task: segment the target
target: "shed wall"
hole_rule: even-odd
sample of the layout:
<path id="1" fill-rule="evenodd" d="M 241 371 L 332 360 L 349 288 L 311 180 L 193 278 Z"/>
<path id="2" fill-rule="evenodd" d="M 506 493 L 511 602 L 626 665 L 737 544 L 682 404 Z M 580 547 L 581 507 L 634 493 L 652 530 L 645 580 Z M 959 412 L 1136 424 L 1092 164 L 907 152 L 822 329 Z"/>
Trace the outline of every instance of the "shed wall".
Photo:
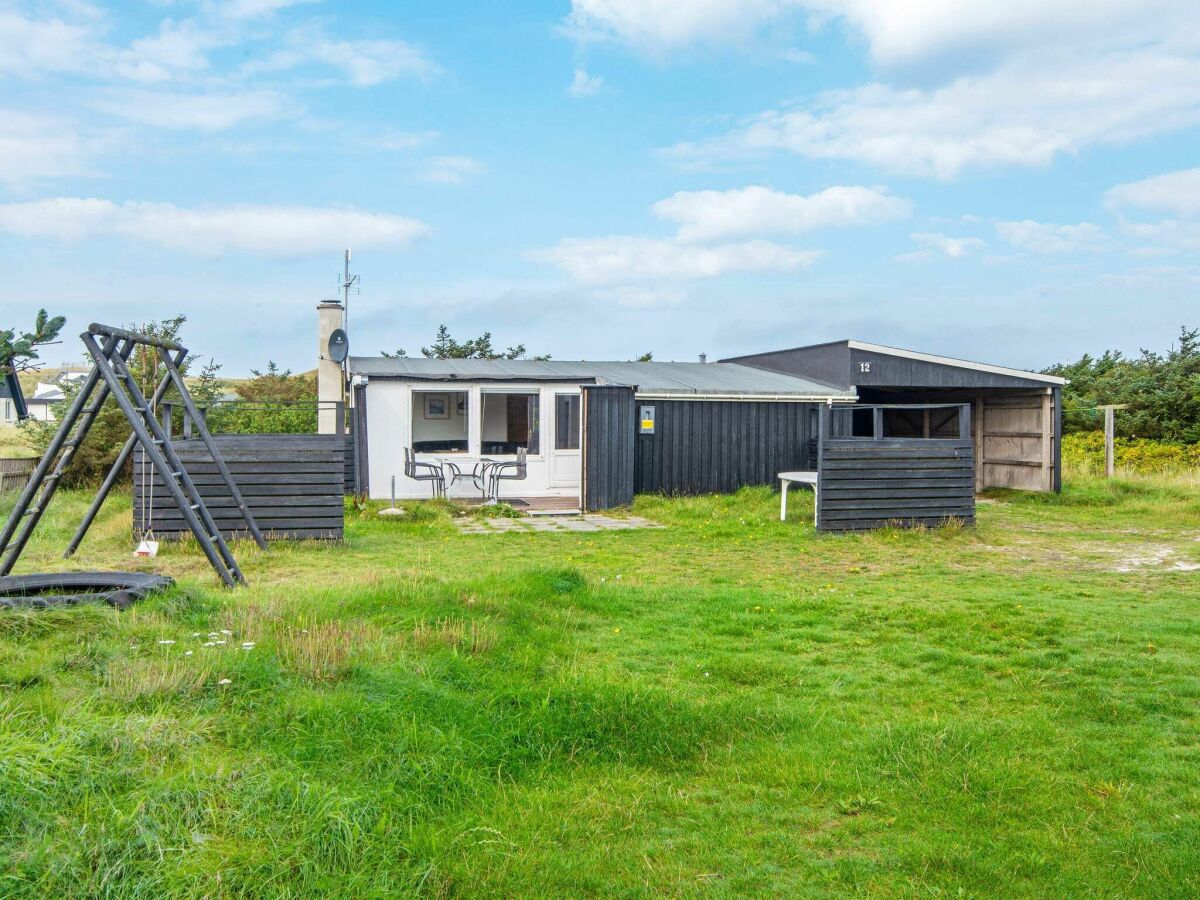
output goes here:
<path id="1" fill-rule="evenodd" d="M 774 485 L 779 472 L 811 468 L 809 441 L 816 436 L 816 414 L 819 404 L 792 402 L 755 402 L 684 400 L 645 400 L 637 404 L 655 406 L 655 434 L 637 434 L 635 481 L 636 493 L 697 494 L 731 492 L 748 485 Z"/>

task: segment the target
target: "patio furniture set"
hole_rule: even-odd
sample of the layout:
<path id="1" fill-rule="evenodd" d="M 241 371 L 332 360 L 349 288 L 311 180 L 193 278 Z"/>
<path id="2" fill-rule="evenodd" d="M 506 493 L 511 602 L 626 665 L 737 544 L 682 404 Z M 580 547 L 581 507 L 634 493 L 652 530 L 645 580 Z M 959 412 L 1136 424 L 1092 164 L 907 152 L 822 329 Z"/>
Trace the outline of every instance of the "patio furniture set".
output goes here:
<path id="1" fill-rule="evenodd" d="M 456 483 L 469 479 L 480 492 L 485 503 L 492 504 L 499 502 L 501 482 L 526 480 L 528 473 L 526 448 L 518 448 L 515 460 L 501 460 L 482 458 L 474 464 L 469 472 L 464 472 L 462 466 L 455 462 L 443 459 L 436 462 L 420 461 L 411 447 L 405 447 L 404 452 L 404 475 L 410 479 L 430 482 L 434 497 L 446 497 Z"/>

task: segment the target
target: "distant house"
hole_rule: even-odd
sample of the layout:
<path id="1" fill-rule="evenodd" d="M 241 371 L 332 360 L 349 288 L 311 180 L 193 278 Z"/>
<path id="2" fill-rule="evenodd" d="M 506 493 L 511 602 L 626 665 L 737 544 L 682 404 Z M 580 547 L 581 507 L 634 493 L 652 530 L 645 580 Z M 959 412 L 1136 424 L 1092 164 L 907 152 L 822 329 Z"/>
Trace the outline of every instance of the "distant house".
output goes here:
<path id="1" fill-rule="evenodd" d="M 0 424 L 9 425 L 14 425 L 21 419 L 21 408 L 22 398 L 19 383 L 15 375 L 6 375 L 0 378 Z"/>
<path id="2" fill-rule="evenodd" d="M 34 394 L 26 399 L 29 417 L 38 421 L 48 422 L 55 421 L 54 409 L 57 405 L 65 400 L 65 393 L 60 385 L 38 382 L 35 388 Z"/>

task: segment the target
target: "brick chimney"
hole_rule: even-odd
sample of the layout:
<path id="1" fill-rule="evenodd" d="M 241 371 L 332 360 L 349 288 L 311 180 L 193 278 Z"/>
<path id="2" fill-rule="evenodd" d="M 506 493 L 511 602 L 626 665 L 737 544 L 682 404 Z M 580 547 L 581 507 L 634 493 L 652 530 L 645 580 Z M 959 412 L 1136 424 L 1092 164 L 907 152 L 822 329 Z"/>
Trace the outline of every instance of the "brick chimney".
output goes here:
<path id="1" fill-rule="evenodd" d="M 318 434 L 338 434 L 338 425 L 334 403 L 344 401 L 344 382 L 341 364 L 329 358 L 328 344 L 331 333 L 343 326 L 344 318 L 344 308 L 338 300 L 324 300 L 318 306 L 318 363 L 317 370 L 319 410 L 318 415 Z"/>

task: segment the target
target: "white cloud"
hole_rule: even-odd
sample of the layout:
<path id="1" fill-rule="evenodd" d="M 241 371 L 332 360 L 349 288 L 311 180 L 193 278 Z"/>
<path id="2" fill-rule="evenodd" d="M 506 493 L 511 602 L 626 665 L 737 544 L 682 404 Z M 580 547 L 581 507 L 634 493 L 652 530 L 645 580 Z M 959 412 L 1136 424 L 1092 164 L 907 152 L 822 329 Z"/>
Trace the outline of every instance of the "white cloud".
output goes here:
<path id="1" fill-rule="evenodd" d="M 144 124 L 166 129 L 212 132 L 228 129 L 248 122 L 275 119 L 289 112 L 290 101 L 283 95 L 273 91 L 252 91 L 240 93 L 191 93 L 139 90 L 127 90 L 106 94 L 96 101 L 97 107 L 108 113 Z"/>
<path id="2" fill-rule="evenodd" d="M 687 241 L 700 241 L 760 234 L 799 234 L 826 227 L 875 224 L 910 216 L 912 209 L 910 202 L 892 195 L 883 187 L 834 186 L 810 195 L 789 194 L 761 186 L 750 186 L 745 188 L 722 191 L 682 191 L 653 205 L 653 211 L 658 217 L 679 223 L 678 238 Z"/>
<path id="3" fill-rule="evenodd" d="M 910 235 L 911 239 L 923 249 L 895 256 L 895 260 L 903 262 L 926 262 L 942 258 L 957 259 L 965 257 L 972 251 L 987 246 L 983 240 L 975 237 L 953 237 L 942 233 L 918 232 Z"/>
<path id="4" fill-rule="evenodd" d="M 799 6 L 794 0 L 572 0 L 572 9 L 565 22 L 567 32 L 582 40 L 617 39 L 645 52 L 655 53 L 681 48 L 693 43 L 724 44 L 745 38 L 789 8 Z"/>
<path id="5" fill-rule="evenodd" d="M 952 178 L 967 168 L 1003 165 L 1047 165 L 1060 155 L 1073 154 L 1095 144 L 1115 144 L 1175 130 L 1200 122 L 1200 58 L 1190 54 L 1143 50 L 1074 62 L 1020 59 L 985 75 L 961 77 L 942 87 L 901 89 L 880 83 L 819 94 L 809 102 L 761 112 L 722 136 L 670 148 L 667 154 L 685 163 L 701 164 L 786 151 L 809 158 L 850 160 L 907 173 Z"/>
<path id="6" fill-rule="evenodd" d="M 959 0 L 693 0 L 573 0 L 565 23 L 567 32 L 582 40 L 609 39 L 621 41 L 643 52 L 659 54 L 693 45 L 726 45 L 744 42 L 750 35 L 806 17 L 810 28 L 838 19 L 865 42 L 872 61 L 881 66 L 904 66 L 942 57 L 961 63 L 1022 48 L 1061 46 L 1092 47 L 1101 42 L 1135 46 L 1165 35 L 1184 34 L 1200 19 L 1193 4 L 1169 0 L 1025 0 L 971 0 L 968 14 Z"/>
<path id="7" fill-rule="evenodd" d="M 294 6 L 317 2 L 319 0 L 208 0 L 203 6 L 208 14 L 227 19 L 246 20 L 266 17 L 280 10 Z"/>
<path id="8" fill-rule="evenodd" d="M 286 35 L 284 48 L 262 59 L 245 64 L 240 70 L 244 75 L 283 71 L 311 65 L 324 66 L 341 72 L 349 83 L 359 87 L 370 87 L 403 77 L 432 78 L 442 71 L 424 51 L 404 41 L 392 39 L 342 40 L 330 38 L 317 28 L 294 29 Z"/>
<path id="9" fill-rule="evenodd" d="M 995 228 L 1000 237 L 1016 247 L 1038 253 L 1063 253 L 1079 251 L 1094 251 L 1103 249 L 1108 238 L 1099 226 L 1086 222 L 1075 225 L 1044 223 L 1026 219 L 1021 221 L 997 222 Z"/>
<path id="10" fill-rule="evenodd" d="M 613 288 L 599 289 L 594 292 L 594 296 L 603 302 L 610 302 L 626 308 L 639 309 L 672 308 L 681 305 L 686 299 L 685 293 L 676 287 L 652 287 L 627 285 Z"/>
<path id="11" fill-rule="evenodd" d="M 435 183 L 450 184 L 459 184 L 486 171 L 486 165 L 470 156 L 458 155 L 432 157 L 427 159 L 416 175 L 421 180 Z"/>
<path id="12" fill-rule="evenodd" d="M 24 190 L 40 182 L 84 173 L 89 161 L 101 142 L 100 137 L 85 135 L 72 123 L 53 117 L 36 115 L 14 110 L 0 109 L 0 183 L 11 190 Z"/>
<path id="13" fill-rule="evenodd" d="M 1186 217 L 1200 216 L 1200 167 L 1166 173 L 1141 180 L 1118 185 L 1107 191 L 1106 200 L 1109 207 L 1134 207 Z"/>
<path id="14" fill-rule="evenodd" d="M 1116 41 L 1130 47 L 1172 33 L 1197 22 L 1196 10 L 1174 0 L 1140 0 L 1135 4 L 1124 0 L 972 0 L 968 9 L 958 0 L 807 0 L 804 5 L 814 13 L 840 17 L 866 40 L 872 61 L 881 66 L 908 65 L 939 57 L 971 60 L 987 54 L 1042 47 L 1088 46 Z"/>
<path id="15" fill-rule="evenodd" d="M 599 76 L 591 76 L 584 69 L 575 68 L 572 83 L 568 86 L 567 90 L 570 95 L 577 98 L 592 96 L 598 93 L 603 88 L 603 78 Z"/>
<path id="16" fill-rule="evenodd" d="M 729 273 L 793 271 L 810 267 L 822 254 L 818 251 L 805 251 L 762 240 L 728 244 L 698 245 L 639 236 L 614 236 L 598 238 L 567 238 L 551 248 L 531 252 L 528 258 L 556 265 L 584 284 L 603 284 L 652 280 L 684 280 L 715 277 Z"/>
<path id="17" fill-rule="evenodd" d="M 1139 248 L 1139 255 L 1168 255 L 1179 250 L 1200 250 L 1200 221 L 1183 219 L 1171 219 L 1154 222 L 1138 222 L 1121 219 L 1120 224 L 1121 232 L 1127 236 L 1151 244 Z"/>
<path id="18" fill-rule="evenodd" d="M 403 245 L 432 232 L 428 225 L 418 220 L 386 213 L 371 213 L 351 208 L 256 205 L 209 206 L 186 209 L 167 203 L 133 202 L 118 204 L 102 199 L 63 197 L 0 205 L 0 230 L 23 237 L 79 239 L 117 235 L 208 256 L 235 250 L 261 256 L 287 257 L 330 252 L 350 245 L 366 247 Z"/>
<path id="19" fill-rule="evenodd" d="M 147 67 L 143 72 L 153 67 L 165 75 L 172 70 L 199 71 L 209 67 L 208 51 L 225 43 L 215 32 L 202 28 L 193 20 L 177 22 L 168 19 L 161 23 L 155 35 L 133 41 L 130 46 L 133 67 Z"/>
<path id="20" fill-rule="evenodd" d="M 0 10 L 0 71 L 24 77 L 43 71 L 78 71 L 94 57 L 98 41 L 104 32 L 94 21 L 71 22 L 58 18 L 33 19 L 20 14 L 15 8 Z"/>

